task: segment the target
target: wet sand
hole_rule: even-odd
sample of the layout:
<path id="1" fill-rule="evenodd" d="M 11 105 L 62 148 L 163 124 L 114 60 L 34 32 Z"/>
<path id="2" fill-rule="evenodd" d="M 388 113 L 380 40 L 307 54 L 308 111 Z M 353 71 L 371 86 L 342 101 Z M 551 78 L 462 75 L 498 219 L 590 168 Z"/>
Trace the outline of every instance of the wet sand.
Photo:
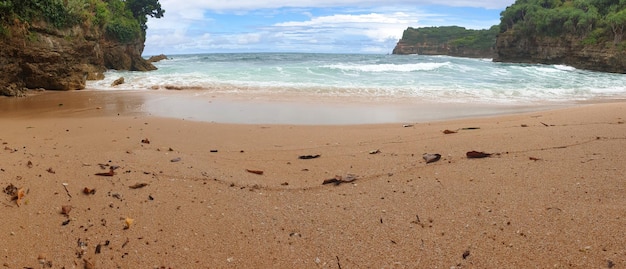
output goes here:
<path id="1" fill-rule="evenodd" d="M 252 124 L 336 125 L 403 123 L 428 122 L 463 118 L 491 116 L 544 110 L 568 107 L 575 104 L 496 105 L 467 103 L 448 104 L 444 103 L 431 103 L 410 99 L 381 99 L 337 97 L 322 97 L 311 99 L 295 96 L 276 96 L 272 95 L 251 97 L 244 95 L 213 95 L 204 91 L 138 91 L 122 90 L 113 91 L 41 92 L 27 98 L 8 98 L 0 99 L 0 113 L 6 116 L 14 115 L 20 117 L 38 116 L 69 117 L 116 116 L 151 116 L 219 123 Z"/>
<path id="2" fill-rule="evenodd" d="M 86 103 L 50 102 L 17 112 L 24 104 L 1 108 L 0 157 L 0 204 L 1 264 L 7 268 L 171 268 L 611 268 L 626 267 L 626 190 L 624 166 L 626 139 L 626 103 L 608 103 L 518 114 L 442 121 L 358 125 L 242 124 L 211 123 L 185 118 L 163 118 L 147 113 L 141 96 L 104 99 L 100 96 Z M 466 152 L 474 150 L 493 154 L 489 158 L 467 159 Z M 9 194 L 11 185 L 23 191 L 19 207 Z M 423 153 L 440 153 L 441 161 L 425 164 Z M 356 180 L 339 185 L 322 183 L 328 179 Z M 118 167 L 112 176 L 95 175 L 109 172 L 111 167 Z M 318 158 L 299 159 L 307 154 Z M 444 134 L 446 129 L 457 133 Z"/>

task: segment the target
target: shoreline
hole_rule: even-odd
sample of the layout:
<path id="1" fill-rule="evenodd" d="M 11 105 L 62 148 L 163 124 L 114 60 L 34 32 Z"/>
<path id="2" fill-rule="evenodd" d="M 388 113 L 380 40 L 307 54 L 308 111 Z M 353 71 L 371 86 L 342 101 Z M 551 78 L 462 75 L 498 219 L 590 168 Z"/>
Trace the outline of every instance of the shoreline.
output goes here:
<path id="1" fill-rule="evenodd" d="M 0 152 L 0 204 L 1 264 L 8 268 L 66 267 L 105 268 L 451 268 L 616 268 L 626 266 L 626 207 L 623 162 L 626 158 L 626 103 L 607 103 L 500 116 L 417 123 L 407 127 L 397 123 L 352 125 L 223 124 L 135 113 L 142 103 L 132 98 L 96 94 L 94 99 L 64 99 L 62 107 L 57 101 L 26 113 L 1 113 Z M 492 153 L 490 157 L 479 159 L 466 158 L 469 151 Z M 426 164 L 423 153 L 440 154 L 441 160 Z M 11 186 L 24 192 L 19 200 L 12 199 Z M 349 181 L 339 185 L 323 183 L 328 180 Z M 97 109 L 105 101 L 111 105 Z"/>
<path id="2" fill-rule="evenodd" d="M 411 99 L 347 97 L 319 97 L 311 99 L 294 96 L 258 96 L 253 98 L 243 95 L 214 95 L 209 92 L 195 91 L 136 91 L 124 90 L 114 91 L 85 90 L 72 92 L 37 92 L 25 98 L 0 98 L 0 113 L 5 116 L 27 116 L 82 117 L 122 115 L 141 116 L 151 116 L 209 122 L 233 124 L 353 125 L 372 124 L 410 123 L 440 121 L 469 118 L 490 117 L 564 108 L 581 105 L 570 103 L 524 105 L 506 104 L 457 103 L 434 103 Z"/>

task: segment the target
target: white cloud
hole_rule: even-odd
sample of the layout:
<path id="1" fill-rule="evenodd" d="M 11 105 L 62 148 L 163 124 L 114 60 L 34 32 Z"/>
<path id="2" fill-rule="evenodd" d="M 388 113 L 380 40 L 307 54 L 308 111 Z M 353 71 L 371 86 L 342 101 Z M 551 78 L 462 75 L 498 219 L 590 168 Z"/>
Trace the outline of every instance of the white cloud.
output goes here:
<path id="1" fill-rule="evenodd" d="M 454 0 L 443 2 L 432 0 L 387 0 L 383 5 L 380 1 L 368 0 L 233 0 L 227 1 L 205 0 L 188 1 L 168 0 L 160 0 L 165 13 L 163 19 L 149 19 L 145 53 L 148 55 L 162 53 L 187 53 L 221 51 L 291 51 L 334 52 L 343 51 L 373 53 L 389 53 L 407 27 L 446 25 L 458 25 L 476 29 L 483 28 L 488 25 L 498 24 L 498 20 L 480 21 L 463 21 L 462 17 L 430 13 L 419 9 L 420 5 L 455 6 L 463 6 L 502 9 L 508 5 L 512 4 L 514 0 L 480 1 Z M 224 21 L 215 21 L 219 17 L 237 17 L 241 21 L 249 19 L 253 15 L 257 18 L 269 18 L 265 23 L 256 21 L 250 27 L 233 30 L 228 28 Z M 275 19 L 287 14 L 289 19 L 280 22 Z M 213 14 L 214 18 L 206 15 Z"/>
<path id="2" fill-rule="evenodd" d="M 344 7 L 351 6 L 355 7 L 378 6 L 408 6 L 431 5 L 441 5 L 459 7 L 475 7 L 495 9 L 501 9 L 512 4 L 516 0 L 486 0 L 482 1 L 470 0 L 451 0 L 447 1 L 433 0 L 389 0 L 382 2 L 379 0 L 234 0 L 226 1 L 204 0 L 189 1 L 171 0 L 160 0 L 162 5 L 175 10 L 207 9 L 214 10 L 242 10 L 271 9 L 287 7 Z"/>

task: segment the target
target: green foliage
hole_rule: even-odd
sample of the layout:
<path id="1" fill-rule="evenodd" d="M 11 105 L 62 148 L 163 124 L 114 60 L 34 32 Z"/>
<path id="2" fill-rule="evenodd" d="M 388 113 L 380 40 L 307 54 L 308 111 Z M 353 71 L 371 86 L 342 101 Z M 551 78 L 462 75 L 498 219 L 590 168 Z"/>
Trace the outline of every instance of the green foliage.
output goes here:
<path id="1" fill-rule="evenodd" d="M 8 37 L 10 34 L 10 30 L 3 25 L 0 24 L 0 37 Z"/>
<path id="2" fill-rule="evenodd" d="M 111 20 L 111 13 L 106 3 L 98 1 L 97 0 L 94 4 L 93 2 L 94 16 L 93 21 L 95 25 L 103 26 L 109 21 Z"/>
<path id="3" fill-rule="evenodd" d="M 565 35 L 578 36 L 583 44 L 596 44 L 613 39 L 615 44 L 621 42 L 626 26 L 626 0 L 517 0 L 514 4 L 506 8 L 501 14 L 500 32 L 514 30 L 526 35 L 548 36 L 555 37 Z"/>
<path id="4" fill-rule="evenodd" d="M 98 27 L 106 32 L 106 34 L 123 42 L 129 42 L 145 35 L 147 16 L 158 18 L 162 17 L 164 13 L 158 0 L 0 0 L 0 35 L 4 32 L 5 26 L 11 24 L 12 20 L 16 19 L 26 22 L 45 21 L 52 27 L 60 29 L 81 25 Z"/>
<path id="5" fill-rule="evenodd" d="M 138 21 L 129 18 L 123 17 L 116 17 L 111 21 L 106 24 L 106 33 L 110 36 L 115 38 L 121 42 L 126 43 L 131 42 L 142 36 L 141 28 Z"/>
<path id="6" fill-rule="evenodd" d="M 402 40 L 410 44 L 416 44 L 428 42 L 431 43 L 447 44 L 458 47 L 464 47 L 476 49 L 483 49 L 488 50 L 495 44 L 496 36 L 499 30 L 497 26 L 495 26 L 488 30 L 470 30 L 463 27 L 453 26 L 448 26 L 444 27 L 409 28 L 403 32 Z"/>
<path id="7" fill-rule="evenodd" d="M 161 18 L 164 14 L 165 10 L 162 9 L 160 3 L 156 0 L 126 0 L 126 5 L 131 11 L 133 15 L 139 22 L 143 30 L 147 29 L 146 22 L 147 24 L 147 16 L 155 18 Z"/>

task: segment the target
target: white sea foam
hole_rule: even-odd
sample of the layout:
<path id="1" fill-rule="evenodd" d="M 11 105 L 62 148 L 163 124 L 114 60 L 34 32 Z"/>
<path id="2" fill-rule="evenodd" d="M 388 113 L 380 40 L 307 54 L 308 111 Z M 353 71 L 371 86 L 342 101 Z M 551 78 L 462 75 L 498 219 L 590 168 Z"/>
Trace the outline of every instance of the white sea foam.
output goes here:
<path id="1" fill-rule="evenodd" d="M 440 56 L 356 55 L 324 54 L 268 54 L 212 54 L 172 56 L 172 59 L 156 63 L 159 70 L 148 72 L 107 71 L 105 80 L 88 83 L 88 87 L 100 90 L 123 89 L 144 90 L 159 89 L 172 89 L 244 94 L 293 94 L 301 96 L 348 96 L 398 98 L 408 97 L 439 102 L 529 103 L 546 102 L 564 102 L 602 98 L 626 98 L 626 75 L 586 71 L 563 65 L 539 65 L 494 63 L 485 59 L 471 59 Z M 125 77 L 126 84 L 114 87 L 109 86 L 118 77 Z"/>
<path id="2" fill-rule="evenodd" d="M 448 61 L 443 63 L 426 63 L 404 64 L 379 64 L 359 65 L 337 64 L 322 66 L 327 68 L 336 69 L 350 71 L 373 72 L 403 72 L 424 71 L 428 71 L 437 69 L 446 66 L 450 64 Z"/>

